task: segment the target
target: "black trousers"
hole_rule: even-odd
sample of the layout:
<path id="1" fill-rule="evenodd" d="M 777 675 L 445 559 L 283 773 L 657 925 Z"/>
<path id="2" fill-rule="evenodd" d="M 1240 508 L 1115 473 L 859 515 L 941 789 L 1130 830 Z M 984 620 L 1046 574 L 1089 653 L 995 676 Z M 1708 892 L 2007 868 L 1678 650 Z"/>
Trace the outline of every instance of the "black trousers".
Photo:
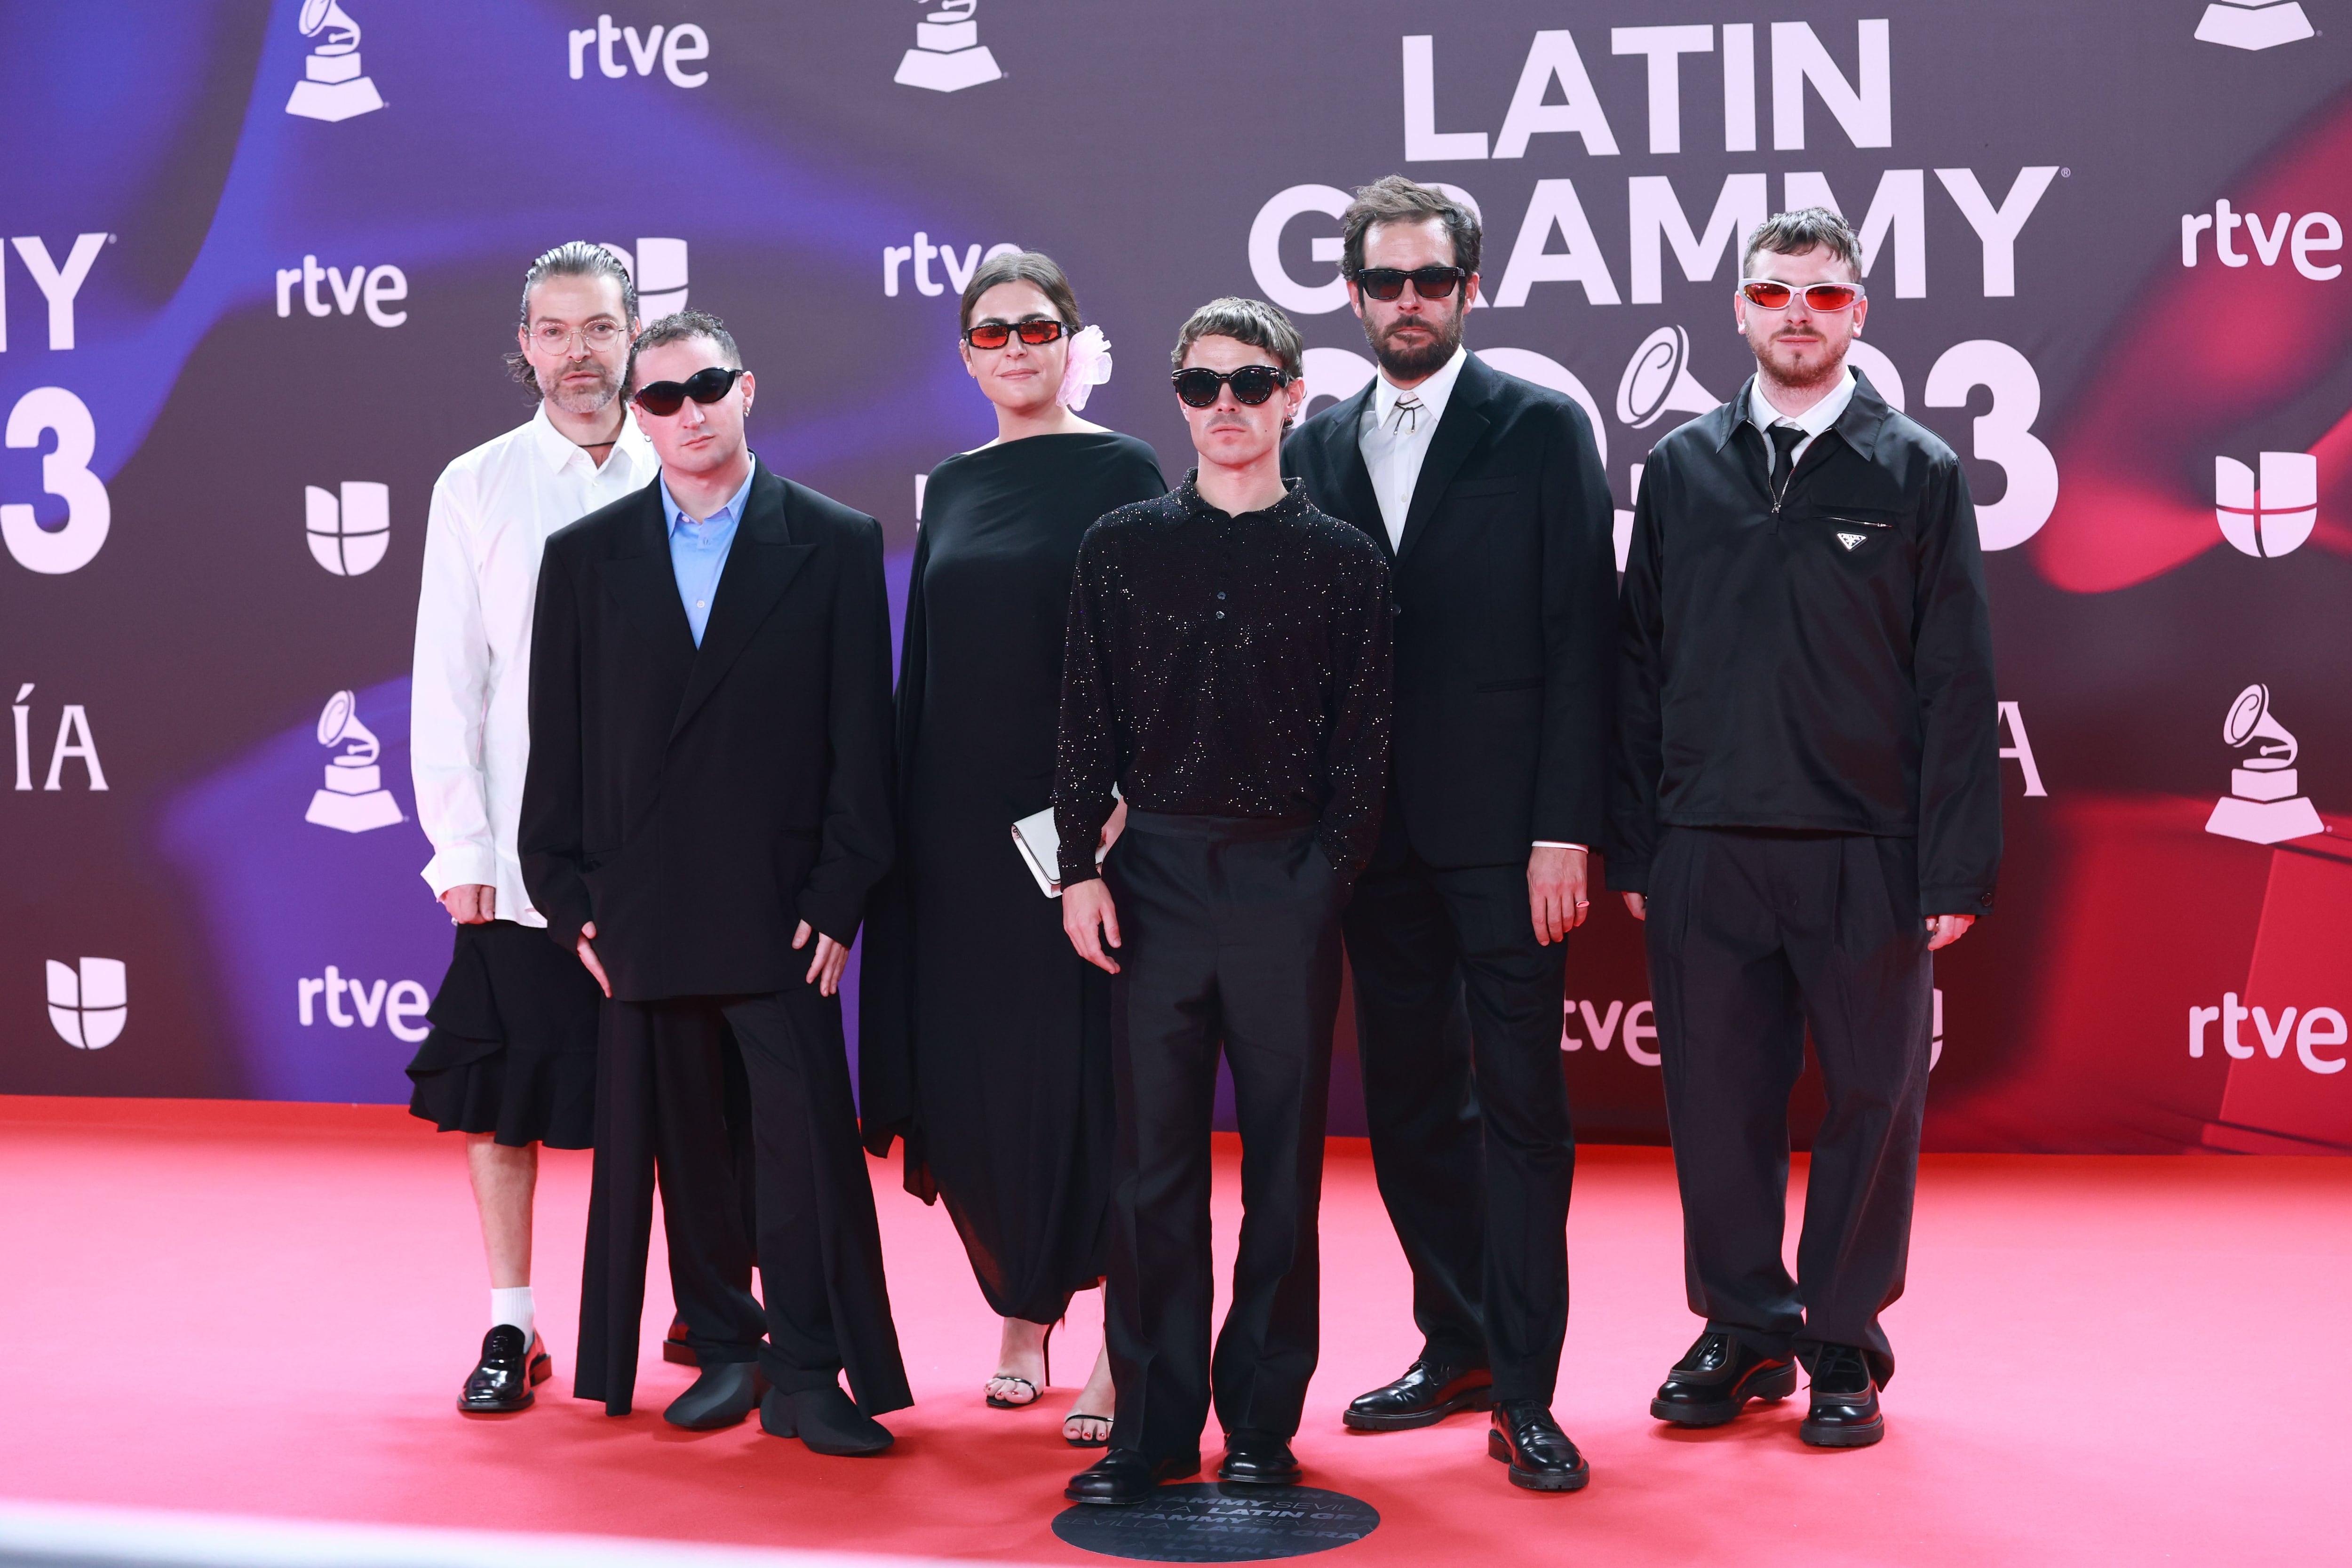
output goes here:
<path id="1" fill-rule="evenodd" d="M 1110 1221 L 1108 1344 L 1118 1391 L 1112 1443 L 1160 1458 L 1198 1448 L 1213 1398 L 1223 1428 L 1294 1435 L 1318 1354 L 1319 1261 L 1318 1229 L 1330 1056 L 1339 984 L 1339 910 L 1346 888 L 1307 827 L 1255 819 L 1161 816 L 1133 811 L 1106 868 L 1124 937 L 1112 989 L 1113 1072 L 1118 1126 Z M 1212 1358 L 1211 1128 L 1220 1042 L 1231 1069 L 1243 1147 L 1243 1215 L 1229 1310 Z"/>
<path id="2" fill-rule="evenodd" d="M 1565 1226 L 1573 1176 L 1574 1141 L 1560 1053 L 1566 944 L 1536 942 L 1524 864 L 1443 869 L 1422 863 L 1392 831 L 1357 888 L 1344 923 L 1355 988 L 1358 1042 L 1377 1182 L 1414 1278 L 1414 1314 L 1429 1360 L 1492 1367 L 1496 1398 L 1552 1401 L 1570 1308 Z"/>
<path id="3" fill-rule="evenodd" d="M 1932 970 L 1919 903 L 1915 840 L 1894 837 L 1670 828 L 1654 858 L 1645 932 L 1667 1109 L 1685 1217 L 1687 1289 L 1692 1310 L 1761 1352 L 1806 1359 L 1821 1343 L 1860 1346 L 1883 1385 L 1895 1362 L 1878 1314 L 1903 1291 L 1931 1046 Z M 1810 1026 L 1829 1108 L 1813 1144 L 1795 1281 L 1782 1265 L 1789 1149 L 1787 1110 Z"/>
<path id="4" fill-rule="evenodd" d="M 833 1384 L 845 1370 L 861 1410 L 876 1415 L 910 1403 L 887 1297 L 876 1216 L 850 1089 L 837 1001 L 803 985 L 769 995 L 608 1003 L 604 1010 L 597 1135 L 583 1290 L 582 1352 L 575 1393 L 626 1415 L 633 1397 L 654 1189 L 658 1180 L 675 1293 L 697 1352 L 708 1363 L 757 1361 L 775 1385 L 793 1393 Z M 748 1204 L 725 1110 L 728 1074 L 739 1065 L 749 1111 L 751 1194 Z M 744 1287 L 756 1257 L 765 1306 Z"/>

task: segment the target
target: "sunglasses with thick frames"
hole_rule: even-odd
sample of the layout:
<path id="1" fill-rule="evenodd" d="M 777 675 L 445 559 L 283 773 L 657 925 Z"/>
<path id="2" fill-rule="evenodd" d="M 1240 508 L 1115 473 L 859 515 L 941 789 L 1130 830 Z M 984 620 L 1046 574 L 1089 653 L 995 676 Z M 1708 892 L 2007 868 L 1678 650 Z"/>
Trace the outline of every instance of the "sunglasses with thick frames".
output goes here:
<path id="1" fill-rule="evenodd" d="M 972 348 L 983 350 L 1002 350 L 1016 333 L 1024 344 L 1034 347 L 1045 345 L 1061 339 L 1068 330 L 1063 321 L 1051 318 L 1036 318 L 1013 322 L 985 321 L 967 329 L 963 335 L 964 341 Z"/>
<path id="2" fill-rule="evenodd" d="M 702 405 L 714 404 L 728 395 L 739 378 L 747 373 L 740 367 L 714 366 L 700 370 L 682 382 L 666 381 L 650 384 L 637 390 L 632 400 L 647 413 L 660 417 L 675 415 L 688 399 Z"/>
<path id="3" fill-rule="evenodd" d="M 1750 279 L 1740 281 L 1739 291 L 1750 303 L 1768 310 L 1784 310 L 1801 290 L 1810 310 L 1827 313 L 1846 310 L 1866 296 L 1859 283 L 1821 282 L 1803 287 L 1801 290 L 1786 282 L 1771 279 Z"/>
<path id="4" fill-rule="evenodd" d="M 1253 406 L 1263 405 L 1292 379 L 1288 372 L 1274 366 L 1256 364 L 1243 366 L 1230 373 L 1219 373 L 1203 368 L 1190 368 L 1174 373 L 1171 379 L 1181 402 L 1196 409 L 1211 408 L 1218 402 L 1222 389 L 1229 384 L 1238 403 Z"/>
<path id="5" fill-rule="evenodd" d="M 1472 275 L 1462 268 L 1426 267 L 1408 271 L 1395 268 L 1360 268 L 1353 276 L 1353 280 L 1371 298 L 1385 301 L 1401 298 L 1408 281 L 1423 300 L 1440 300 L 1448 298 Z"/>

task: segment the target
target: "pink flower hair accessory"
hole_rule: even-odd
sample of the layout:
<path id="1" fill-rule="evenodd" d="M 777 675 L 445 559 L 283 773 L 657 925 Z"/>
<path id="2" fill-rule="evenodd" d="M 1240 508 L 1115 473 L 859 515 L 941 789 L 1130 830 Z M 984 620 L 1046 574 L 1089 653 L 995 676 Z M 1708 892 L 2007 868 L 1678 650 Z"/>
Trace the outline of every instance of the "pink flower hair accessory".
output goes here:
<path id="1" fill-rule="evenodd" d="M 1107 383 L 1114 371 L 1109 344 L 1100 326 L 1089 325 L 1069 339 L 1065 374 L 1055 400 L 1074 412 L 1082 412 L 1095 386 Z"/>

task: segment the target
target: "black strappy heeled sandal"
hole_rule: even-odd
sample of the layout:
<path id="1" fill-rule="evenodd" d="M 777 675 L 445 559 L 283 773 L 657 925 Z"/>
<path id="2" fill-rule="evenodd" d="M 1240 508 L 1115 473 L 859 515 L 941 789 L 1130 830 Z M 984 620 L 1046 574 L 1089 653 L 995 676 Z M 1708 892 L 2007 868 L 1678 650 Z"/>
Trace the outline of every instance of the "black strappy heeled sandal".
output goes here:
<path id="1" fill-rule="evenodd" d="M 1001 1382 L 1020 1384 L 1031 1391 L 1026 1400 L 1008 1400 L 990 1392 L 983 1396 L 989 1408 L 1011 1410 L 1030 1408 L 1040 1402 L 1046 1388 L 1051 1386 L 1050 1343 L 1055 1325 L 1047 1325 L 1041 1347 L 1044 1364 L 1044 1382 L 1042 1385 L 1024 1377 L 1000 1373 L 992 1376 L 990 1383 Z"/>

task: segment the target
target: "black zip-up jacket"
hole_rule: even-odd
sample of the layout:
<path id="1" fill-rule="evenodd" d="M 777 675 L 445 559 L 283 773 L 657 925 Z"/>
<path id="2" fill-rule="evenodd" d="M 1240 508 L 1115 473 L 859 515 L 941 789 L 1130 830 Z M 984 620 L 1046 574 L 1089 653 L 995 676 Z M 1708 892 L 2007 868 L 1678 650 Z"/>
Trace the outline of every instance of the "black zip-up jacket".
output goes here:
<path id="1" fill-rule="evenodd" d="M 1840 418 L 1805 450 L 1778 505 L 1767 483 L 1767 442 L 1747 417 L 1753 381 L 1727 404 L 1660 439 L 1643 468 L 1621 605 L 1621 728 L 1609 880 L 1614 889 L 1643 892 L 1663 826 L 1825 831 L 1916 838 L 1922 915 L 1985 912 L 1992 900 L 2001 847 L 1995 693 L 1987 597 L 1973 504 L 1957 456 L 1939 437 L 1890 407 L 1857 372 L 1855 393 Z"/>

